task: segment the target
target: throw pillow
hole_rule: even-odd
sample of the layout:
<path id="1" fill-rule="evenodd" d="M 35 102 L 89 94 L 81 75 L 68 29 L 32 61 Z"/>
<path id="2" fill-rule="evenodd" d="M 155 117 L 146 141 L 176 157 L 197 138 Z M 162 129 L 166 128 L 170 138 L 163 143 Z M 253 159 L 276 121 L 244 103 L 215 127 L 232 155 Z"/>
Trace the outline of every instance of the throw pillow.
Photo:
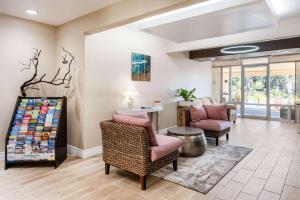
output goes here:
<path id="1" fill-rule="evenodd" d="M 208 119 L 224 120 L 228 120 L 227 114 L 227 110 L 226 105 L 204 105 L 204 107 L 207 113 Z"/>
<path id="2" fill-rule="evenodd" d="M 118 123 L 132 125 L 142 127 L 146 129 L 148 136 L 150 145 L 153 146 L 157 146 L 158 144 L 157 137 L 156 139 L 156 134 L 153 128 L 150 120 L 148 119 L 139 118 L 135 117 L 131 117 L 123 115 L 118 115 L 114 114 L 113 117 L 113 122 Z"/>
<path id="3" fill-rule="evenodd" d="M 192 105 L 192 106 L 189 107 L 189 111 L 190 113 L 191 119 L 193 122 L 205 119 L 207 119 L 207 115 L 206 111 L 203 106 L 197 107 L 196 109 L 196 107 Z"/>
<path id="4" fill-rule="evenodd" d="M 220 104 L 216 98 L 211 98 L 211 101 L 212 105 L 219 105 Z"/>
<path id="5" fill-rule="evenodd" d="M 203 105 L 211 105 L 211 103 L 210 98 L 206 97 L 201 99 Z"/>

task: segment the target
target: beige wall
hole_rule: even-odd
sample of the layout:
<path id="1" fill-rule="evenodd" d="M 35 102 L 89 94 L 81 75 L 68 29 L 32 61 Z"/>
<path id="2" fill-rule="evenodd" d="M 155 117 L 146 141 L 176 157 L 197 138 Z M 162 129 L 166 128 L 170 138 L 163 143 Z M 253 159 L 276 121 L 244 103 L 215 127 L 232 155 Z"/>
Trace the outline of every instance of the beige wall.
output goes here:
<path id="1" fill-rule="evenodd" d="M 41 73 L 45 72 L 50 76 L 56 68 L 55 65 L 56 52 L 55 28 L 50 26 L 0 14 L 0 65 L 1 69 L 0 78 L 1 82 L 0 86 L 0 90 L 2 93 L 0 108 L 1 117 L 0 124 L 0 152 L 4 150 L 4 140 L 11 117 L 16 99 L 20 94 L 19 86 L 31 75 L 31 71 L 19 72 L 22 68 L 20 62 L 26 63 L 33 53 L 33 48 L 38 48 L 42 50 L 39 68 Z M 50 96 L 55 95 L 55 88 L 48 86 L 46 90 L 42 85 L 40 93 L 31 93 L 31 95 L 35 95 Z"/>
<path id="2" fill-rule="evenodd" d="M 74 86 L 72 94 L 72 98 L 69 98 L 68 107 L 68 129 L 69 133 L 68 138 L 68 143 L 79 148 L 84 148 L 92 146 L 89 141 L 85 142 L 85 140 L 90 133 L 86 133 L 84 117 L 86 111 L 82 108 L 86 104 L 84 93 L 85 83 L 85 79 L 84 79 L 86 71 L 84 63 L 84 38 L 86 33 L 93 33 L 129 23 L 147 16 L 152 15 L 177 8 L 205 1 L 206 0 L 126 0 L 118 3 L 93 13 L 67 23 L 59 27 L 57 31 L 57 52 L 59 52 L 60 48 L 64 47 L 70 50 L 74 55 L 76 59 L 75 79 Z M 65 93 L 61 91 L 58 91 L 58 94 Z"/>
<path id="3" fill-rule="evenodd" d="M 85 108 L 85 129 L 84 148 L 88 148 L 100 145 L 100 133 L 98 123 L 103 120 L 111 119 L 112 115 L 117 109 L 127 107 L 127 99 L 122 95 L 129 85 L 134 87 L 139 91 L 140 95 L 136 97 L 136 105 L 152 105 L 154 100 L 161 100 L 165 110 L 160 115 L 160 127 L 161 129 L 177 125 L 177 102 L 178 98 L 175 97 L 175 90 L 179 88 L 196 88 L 198 97 L 211 96 L 211 62 L 201 62 L 190 60 L 186 54 L 168 55 L 166 49 L 170 42 L 142 32 L 130 30 L 124 27 L 120 27 L 92 35 L 86 37 L 85 44 Z M 131 52 L 141 53 L 151 56 L 151 82 L 141 82 L 131 81 Z"/>

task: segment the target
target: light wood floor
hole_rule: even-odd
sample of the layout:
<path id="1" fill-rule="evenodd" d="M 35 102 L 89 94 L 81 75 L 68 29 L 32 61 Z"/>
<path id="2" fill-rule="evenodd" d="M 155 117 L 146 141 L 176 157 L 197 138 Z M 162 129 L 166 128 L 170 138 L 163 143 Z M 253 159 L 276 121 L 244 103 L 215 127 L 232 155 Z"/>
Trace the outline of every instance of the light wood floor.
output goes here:
<path id="1" fill-rule="evenodd" d="M 11 168 L 6 171 L 0 170 L 0 199 L 3 200 L 42 200 L 47 199 L 51 200 L 70 199 L 74 200 L 81 199 L 111 199 L 120 200 L 124 199 L 133 200 L 149 199 L 160 200 L 170 199 L 177 200 L 200 200 L 205 199 L 228 200 L 232 199 L 243 200 L 250 200 L 254 199 L 267 200 L 276 200 L 281 199 L 296 200 L 300 200 L 300 134 L 297 134 L 297 127 L 293 124 L 246 119 L 240 119 L 232 128 L 229 144 L 251 147 L 255 149 L 229 173 L 206 195 L 194 191 L 186 188 L 158 178 L 149 176 L 147 185 L 148 187 L 146 191 L 141 191 L 138 177 L 122 170 L 112 167 L 110 175 L 104 175 L 104 164 L 101 157 L 94 157 L 84 160 L 71 156 L 56 170 L 51 167 L 25 168 Z M 227 142 L 222 138 L 222 144 Z M 0 167 L 3 169 L 3 161 Z"/>

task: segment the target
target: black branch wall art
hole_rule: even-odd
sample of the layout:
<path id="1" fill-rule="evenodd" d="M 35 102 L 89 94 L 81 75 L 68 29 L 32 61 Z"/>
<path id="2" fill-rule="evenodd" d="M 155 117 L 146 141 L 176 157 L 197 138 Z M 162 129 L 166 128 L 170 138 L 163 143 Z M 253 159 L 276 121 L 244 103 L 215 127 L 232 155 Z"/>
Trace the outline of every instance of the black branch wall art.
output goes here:
<path id="1" fill-rule="evenodd" d="M 25 81 L 21 86 L 20 88 L 22 96 L 26 97 L 27 96 L 26 92 L 31 89 L 34 90 L 40 90 L 39 85 L 40 83 L 44 83 L 52 85 L 57 86 L 63 85 L 66 89 L 70 87 L 72 77 L 71 72 L 71 67 L 73 63 L 74 59 L 74 56 L 68 51 L 64 48 L 63 47 L 63 51 L 62 62 L 63 66 L 68 67 L 67 71 L 63 74 L 61 72 L 61 67 L 59 67 L 56 73 L 52 78 L 47 80 L 46 78 L 47 74 L 45 72 L 43 75 L 39 76 L 38 72 L 40 55 L 42 51 L 39 49 L 34 49 L 34 51 L 33 56 L 29 59 L 29 63 L 28 64 L 20 63 L 25 67 L 20 71 L 29 70 L 34 67 L 34 73 L 29 80 Z"/>

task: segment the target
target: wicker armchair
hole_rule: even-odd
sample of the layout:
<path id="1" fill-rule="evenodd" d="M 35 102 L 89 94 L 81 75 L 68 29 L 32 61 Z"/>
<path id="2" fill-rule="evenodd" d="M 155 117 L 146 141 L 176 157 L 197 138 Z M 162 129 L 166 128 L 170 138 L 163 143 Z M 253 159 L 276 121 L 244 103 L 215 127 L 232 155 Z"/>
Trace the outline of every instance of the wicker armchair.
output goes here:
<path id="1" fill-rule="evenodd" d="M 174 170 L 177 170 L 177 159 L 179 155 L 178 150 L 171 153 L 157 160 L 152 162 L 150 159 L 150 149 L 148 135 L 145 129 L 141 127 L 130 125 L 115 123 L 111 121 L 102 121 L 100 125 L 102 132 L 103 154 L 103 159 L 105 163 L 105 174 L 108 176 L 109 172 L 110 165 L 123 169 L 127 170 L 140 176 L 141 189 L 144 190 L 146 189 L 146 176 L 172 162 Z"/>

